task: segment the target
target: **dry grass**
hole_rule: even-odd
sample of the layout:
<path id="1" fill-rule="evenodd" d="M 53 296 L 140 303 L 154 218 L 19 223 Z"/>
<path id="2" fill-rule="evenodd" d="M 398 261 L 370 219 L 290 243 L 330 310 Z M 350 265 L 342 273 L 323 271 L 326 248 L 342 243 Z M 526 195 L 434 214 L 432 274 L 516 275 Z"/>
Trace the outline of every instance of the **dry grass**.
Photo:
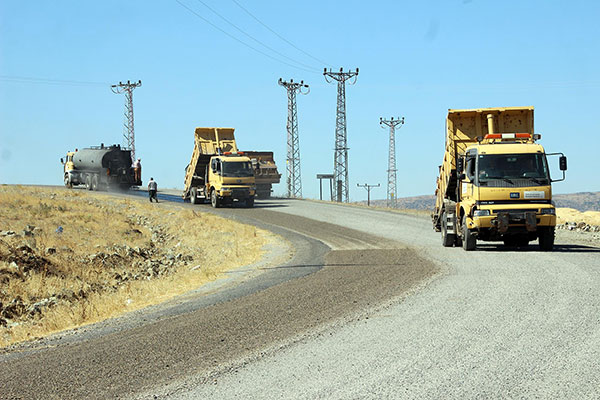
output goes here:
<path id="1" fill-rule="evenodd" d="M 150 204 L 145 200 L 120 199 L 102 194 L 83 191 L 12 186 L 0 186 L 0 231 L 15 231 L 14 235 L 0 236 L 0 347 L 6 345 L 104 319 L 168 299 L 216 279 L 225 271 L 257 261 L 261 257 L 263 245 L 274 238 L 270 233 L 208 214 L 174 208 L 164 204 Z M 62 233 L 55 232 L 60 225 Z"/>
<path id="2" fill-rule="evenodd" d="M 581 212 L 577 210 L 570 208 L 557 208 L 557 223 L 562 224 L 568 222 L 573 222 L 578 223 L 583 222 L 589 225 L 596 226 L 600 226 L 600 211 L 589 211 Z"/>

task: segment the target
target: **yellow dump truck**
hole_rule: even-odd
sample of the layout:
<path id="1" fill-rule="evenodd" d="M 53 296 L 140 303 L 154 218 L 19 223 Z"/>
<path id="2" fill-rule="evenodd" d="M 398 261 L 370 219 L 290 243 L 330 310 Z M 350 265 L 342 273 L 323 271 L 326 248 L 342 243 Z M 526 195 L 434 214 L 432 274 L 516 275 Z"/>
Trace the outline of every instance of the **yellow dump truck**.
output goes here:
<path id="1" fill-rule="evenodd" d="M 547 154 L 542 146 L 536 142 L 542 137 L 534 132 L 534 107 L 512 107 L 459 110 L 449 110 L 446 123 L 446 135 L 445 152 L 437 181 L 435 210 L 432 214 L 434 230 L 441 232 L 442 245 L 446 247 L 461 246 L 466 250 L 476 250 L 477 241 L 502 241 L 507 246 L 522 247 L 537 239 L 542 250 L 550 251 L 554 245 L 556 218 L 552 197 L 551 182 L 564 180 L 568 161 L 562 153 Z M 562 179 L 551 180 L 547 157 L 559 156 L 559 167 L 562 172 Z"/>
<path id="2" fill-rule="evenodd" d="M 273 152 L 251 151 L 244 151 L 244 154 L 250 158 L 252 162 L 255 174 L 256 184 L 256 197 L 263 199 L 271 197 L 272 189 L 272 185 L 280 182 L 281 175 L 278 171 L 274 159 Z"/>
<path id="3" fill-rule="evenodd" d="M 226 204 L 231 204 L 235 201 L 242 202 L 248 207 L 253 207 L 256 187 L 253 167 L 250 158 L 238 151 L 234 136 L 234 128 L 200 128 L 195 128 L 195 144 L 191 160 L 186 169 L 183 197 L 184 201 L 188 200 L 194 204 L 210 200 L 212 206 L 216 208 Z"/>

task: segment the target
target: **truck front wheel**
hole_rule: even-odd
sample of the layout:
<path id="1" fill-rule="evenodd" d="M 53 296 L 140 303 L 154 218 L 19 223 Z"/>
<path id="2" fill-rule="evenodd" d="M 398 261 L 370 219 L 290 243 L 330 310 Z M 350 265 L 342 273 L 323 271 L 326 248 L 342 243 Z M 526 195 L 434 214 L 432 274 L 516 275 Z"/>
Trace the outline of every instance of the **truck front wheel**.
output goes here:
<path id="1" fill-rule="evenodd" d="M 218 197 L 216 191 L 213 189 L 212 188 L 211 195 L 211 204 L 213 208 L 218 208 L 221 206 L 221 202 Z"/>
<path id="2" fill-rule="evenodd" d="M 441 228 L 442 243 L 443 247 L 452 247 L 455 241 L 456 237 L 456 235 L 447 233 L 447 213 L 444 211 L 442 215 Z"/>
<path id="3" fill-rule="evenodd" d="M 190 190 L 190 200 L 191 204 L 196 204 L 197 202 L 197 188 L 193 187 Z"/>
<path id="4" fill-rule="evenodd" d="M 65 173 L 64 180 L 65 187 L 70 188 L 74 187 L 73 186 L 73 183 L 71 182 L 70 177 L 67 173 L 66 175 Z"/>
<path id="5" fill-rule="evenodd" d="M 471 251 L 476 249 L 476 238 L 468 228 L 467 225 L 467 217 L 468 216 L 464 215 L 462 221 L 462 235 L 463 233 L 462 243 L 463 249 L 467 251 Z"/>
<path id="6" fill-rule="evenodd" d="M 552 251 L 554 245 L 555 237 L 555 227 L 539 227 L 539 245 L 542 251 Z"/>

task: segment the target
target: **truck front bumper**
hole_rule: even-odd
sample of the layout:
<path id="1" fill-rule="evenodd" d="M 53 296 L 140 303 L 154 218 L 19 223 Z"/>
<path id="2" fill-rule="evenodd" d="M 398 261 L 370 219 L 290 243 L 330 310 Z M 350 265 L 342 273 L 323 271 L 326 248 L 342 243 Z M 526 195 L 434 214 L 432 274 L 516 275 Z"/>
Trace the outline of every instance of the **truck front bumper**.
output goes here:
<path id="1" fill-rule="evenodd" d="M 504 232 L 513 227 L 525 228 L 529 231 L 533 231 L 539 226 L 556 226 L 556 217 L 554 207 L 532 208 L 505 208 L 495 207 L 494 209 L 488 208 L 489 215 L 475 215 L 472 219 L 469 228 L 475 228 L 479 229 L 494 228 L 500 232 Z M 484 214 L 487 209 L 481 209 Z"/>
<path id="2" fill-rule="evenodd" d="M 252 188 L 226 188 L 228 189 L 223 189 L 217 192 L 218 196 L 225 198 L 225 197 L 233 199 L 245 199 L 249 198 L 254 197 L 256 191 Z"/>

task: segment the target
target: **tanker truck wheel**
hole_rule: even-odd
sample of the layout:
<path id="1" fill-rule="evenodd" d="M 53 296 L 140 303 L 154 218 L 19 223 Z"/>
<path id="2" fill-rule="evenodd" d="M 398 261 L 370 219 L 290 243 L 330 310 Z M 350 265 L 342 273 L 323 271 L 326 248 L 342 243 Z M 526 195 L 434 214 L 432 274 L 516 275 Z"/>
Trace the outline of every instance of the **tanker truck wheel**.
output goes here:
<path id="1" fill-rule="evenodd" d="M 95 191 L 99 190 L 98 176 L 97 175 L 93 175 L 91 182 L 92 188 L 91 190 Z"/>
<path id="2" fill-rule="evenodd" d="M 471 251 L 476 249 L 476 238 L 467 227 L 467 217 L 468 216 L 464 215 L 462 221 L 462 231 L 463 235 L 462 242 L 463 249 L 467 251 Z"/>
<path id="3" fill-rule="evenodd" d="M 193 186 L 190 190 L 190 200 L 191 204 L 197 204 L 197 189 L 194 187 Z"/>
<path id="4" fill-rule="evenodd" d="M 212 188 L 210 197 L 211 199 L 211 204 L 213 208 L 218 208 L 221 206 L 221 202 L 218 197 L 215 190 L 213 189 Z"/>
<path id="5" fill-rule="evenodd" d="M 72 183 L 68 174 L 65 174 L 64 178 L 64 182 L 65 186 L 66 187 L 70 189 L 73 187 L 73 183 Z"/>
<path id="6" fill-rule="evenodd" d="M 85 182 L 85 186 L 87 190 L 92 190 L 92 184 L 91 177 L 90 175 L 86 175 Z"/>
<path id="7" fill-rule="evenodd" d="M 443 247 L 452 247 L 454 243 L 456 238 L 456 234 L 448 234 L 447 231 L 447 213 L 443 211 L 442 218 L 441 227 L 442 243 Z"/>

